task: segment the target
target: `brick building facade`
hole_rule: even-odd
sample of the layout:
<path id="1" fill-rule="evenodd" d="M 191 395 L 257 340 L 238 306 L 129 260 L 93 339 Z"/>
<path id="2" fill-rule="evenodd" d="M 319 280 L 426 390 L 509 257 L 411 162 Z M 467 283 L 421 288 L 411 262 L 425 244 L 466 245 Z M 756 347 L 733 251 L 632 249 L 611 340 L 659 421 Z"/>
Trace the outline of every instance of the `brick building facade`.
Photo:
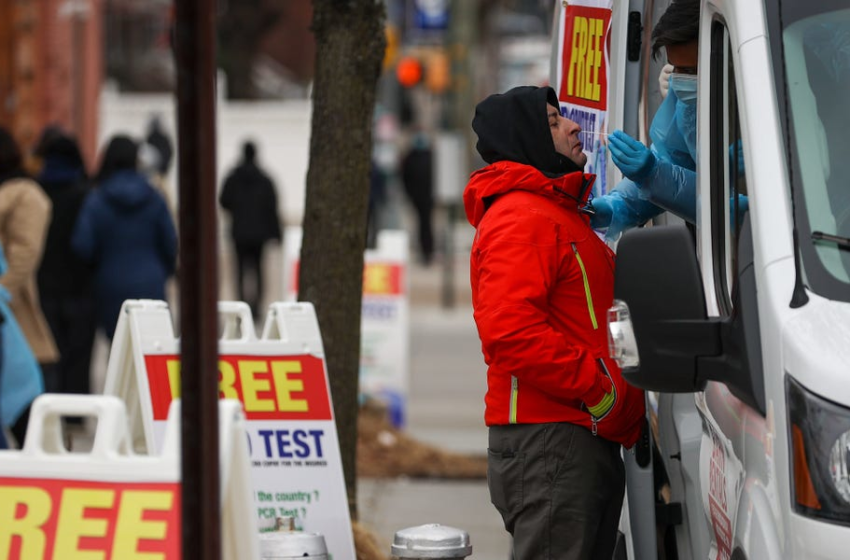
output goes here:
<path id="1" fill-rule="evenodd" d="M 28 152 L 33 148 L 43 128 L 49 124 L 56 124 L 77 136 L 89 169 L 94 166 L 98 121 L 98 102 L 103 73 L 102 21 L 104 0 L 0 0 L 0 124 L 12 131 L 24 150 Z"/>

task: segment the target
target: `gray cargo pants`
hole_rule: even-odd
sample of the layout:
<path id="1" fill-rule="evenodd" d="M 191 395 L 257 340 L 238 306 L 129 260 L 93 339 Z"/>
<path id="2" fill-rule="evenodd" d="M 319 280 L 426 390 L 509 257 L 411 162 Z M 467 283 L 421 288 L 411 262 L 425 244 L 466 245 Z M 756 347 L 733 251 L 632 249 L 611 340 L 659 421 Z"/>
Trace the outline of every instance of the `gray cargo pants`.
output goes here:
<path id="1" fill-rule="evenodd" d="M 619 444 L 594 436 L 587 429 L 567 423 L 495 425 L 489 428 L 488 471 L 488 485 L 492 502 L 502 516 L 505 527 L 512 535 L 514 560 L 610 560 L 613 556 L 625 486 L 625 475 Z"/>

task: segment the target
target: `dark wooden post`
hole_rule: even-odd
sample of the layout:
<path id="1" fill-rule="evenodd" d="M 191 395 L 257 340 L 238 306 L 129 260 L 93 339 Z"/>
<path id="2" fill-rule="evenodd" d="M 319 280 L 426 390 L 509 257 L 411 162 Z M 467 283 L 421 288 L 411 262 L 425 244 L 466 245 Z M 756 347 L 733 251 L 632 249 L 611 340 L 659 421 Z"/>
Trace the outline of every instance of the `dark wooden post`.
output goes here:
<path id="1" fill-rule="evenodd" d="M 175 44 L 177 81 L 179 223 L 180 246 L 179 254 L 181 359 L 182 363 L 182 560 L 219 560 L 221 556 L 218 419 L 218 316 L 217 309 L 218 287 L 216 207 L 215 34 L 215 0 L 176 0 Z"/>

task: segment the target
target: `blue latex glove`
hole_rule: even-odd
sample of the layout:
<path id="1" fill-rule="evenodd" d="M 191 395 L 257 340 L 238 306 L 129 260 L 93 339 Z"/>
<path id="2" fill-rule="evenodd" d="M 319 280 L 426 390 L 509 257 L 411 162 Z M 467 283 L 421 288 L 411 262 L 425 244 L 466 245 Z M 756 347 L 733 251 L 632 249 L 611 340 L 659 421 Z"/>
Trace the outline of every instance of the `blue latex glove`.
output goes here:
<path id="1" fill-rule="evenodd" d="M 592 198 L 591 203 L 594 213 L 591 217 L 591 227 L 594 229 L 604 229 L 608 227 L 612 221 L 613 213 L 612 203 L 610 197 L 604 196 L 600 196 Z"/>
<path id="2" fill-rule="evenodd" d="M 730 170 L 732 167 L 735 160 L 737 158 L 738 173 L 739 177 L 745 175 L 744 156 L 742 142 L 740 139 L 729 146 Z"/>
<path id="3" fill-rule="evenodd" d="M 742 194 L 737 194 L 737 220 L 735 220 L 735 198 L 730 198 L 730 227 L 732 231 L 737 231 L 743 223 L 744 217 L 748 210 L 749 205 L 747 196 Z"/>
<path id="4" fill-rule="evenodd" d="M 613 161 L 626 177 L 634 182 L 639 183 L 651 172 L 655 165 L 656 159 L 653 153 L 641 143 L 620 130 L 615 130 L 608 138 L 608 143 Z"/>
<path id="5" fill-rule="evenodd" d="M 693 224 L 696 223 L 696 173 L 684 167 L 676 165 L 664 158 L 657 158 L 656 163 L 651 172 L 645 178 L 639 193 L 641 197 Z"/>
<path id="6" fill-rule="evenodd" d="M 591 219 L 591 225 L 594 229 L 605 230 L 605 238 L 609 241 L 616 241 L 623 231 L 640 225 L 662 213 L 663 209 L 641 197 L 639 187 L 629 179 L 624 179 L 608 194 L 594 198 L 591 203 L 596 213 Z"/>

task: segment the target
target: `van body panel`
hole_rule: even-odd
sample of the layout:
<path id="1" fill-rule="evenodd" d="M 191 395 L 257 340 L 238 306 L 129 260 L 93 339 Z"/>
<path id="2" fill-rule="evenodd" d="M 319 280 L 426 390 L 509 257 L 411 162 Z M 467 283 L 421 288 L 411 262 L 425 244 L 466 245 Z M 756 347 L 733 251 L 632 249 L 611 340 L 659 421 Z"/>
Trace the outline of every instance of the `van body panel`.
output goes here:
<path id="1" fill-rule="evenodd" d="M 830 301 L 811 293 L 809 303 L 785 323 L 782 348 L 786 371 L 810 391 L 838 404 L 850 407 L 850 304 Z M 811 356 L 817 356 L 818 360 L 812 360 Z"/>
<path id="2" fill-rule="evenodd" d="M 701 498 L 705 517 L 704 521 L 710 529 L 709 558 L 729 558 L 734 547 L 736 533 L 738 505 L 743 487 L 744 475 L 741 448 L 737 449 L 732 439 L 721 429 L 721 425 L 710 410 L 708 398 L 697 398 L 697 407 L 702 412 L 703 429 L 699 454 L 699 474 Z M 734 412 L 726 409 L 717 411 L 723 415 L 720 421 L 729 425 L 735 421 Z M 717 383 L 709 383 L 705 393 L 723 392 L 726 388 Z M 738 438 L 737 431 L 733 429 L 728 431 L 733 437 Z"/>
<path id="3" fill-rule="evenodd" d="M 670 502 L 682 504 L 682 524 L 676 526 L 675 530 L 677 542 L 682 543 L 678 550 L 679 560 L 703 559 L 708 557 L 709 541 L 705 526 L 705 519 L 700 497 L 699 462 L 699 450 L 702 440 L 702 422 L 696 410 L 694 395 L 690 394 L 660 393 L 658 397 L 658 417 L 670 420 L 659 424 L 659 446 L 664 451 L 662 458 L 670 483 Z"/>
<path id="4" fill-rule="evenodd" d="M 745 492 L 739 505 L 738 522 L 736 529 L 736 539 L 735 548 L 745 551 L 748 558 L 759 559 L 778 559 L 785 558 L 784 540 L 779 537 L 775 521 L 778 513 L 777 505 L 771 499 L 771 493 L 756 482 L 747 481 L 748 488 Z"/>
<path id="5" fill-rule="evenodd" d="M 777 100 L 771 86 L 774 82 L 769 46 L 764 36 L 740 46 L 736 68 L 737 91 L 741 110 L 741 128 L 746 166 L 746 175 L 752 204 L 749 211 L 755 239 L 759 240 L 758 249 L 755 254 L 757 269 L 762 269 L 773 261 L 793 257 L 791 196 L 785 160 L 787 156 L 784 145 Z"/>
<path id="6" fill-rule="evenodd" d="M 826 523 L 795 514 L 791 514 L 791 519 L 789 539 L 791 543 L 789 558 L 804 560 L 833 560 L 847 558 L 850 553 L 848 546 L 848 527 Z"/>
<path id="7" fill-rule="evenodd" d="M 750 0 L 742 2 L 731 2 L 727 0 L 708 0 L 705 5 L 704 10 L 709 10 L 723 19 L 727 27 L 734 31 L 733 35 L 737 38 L 734 44 L 742 44 L 756 37 L 767 35 L 767 27 L 763 9 L 760 2 L 756 0 Z"/>

